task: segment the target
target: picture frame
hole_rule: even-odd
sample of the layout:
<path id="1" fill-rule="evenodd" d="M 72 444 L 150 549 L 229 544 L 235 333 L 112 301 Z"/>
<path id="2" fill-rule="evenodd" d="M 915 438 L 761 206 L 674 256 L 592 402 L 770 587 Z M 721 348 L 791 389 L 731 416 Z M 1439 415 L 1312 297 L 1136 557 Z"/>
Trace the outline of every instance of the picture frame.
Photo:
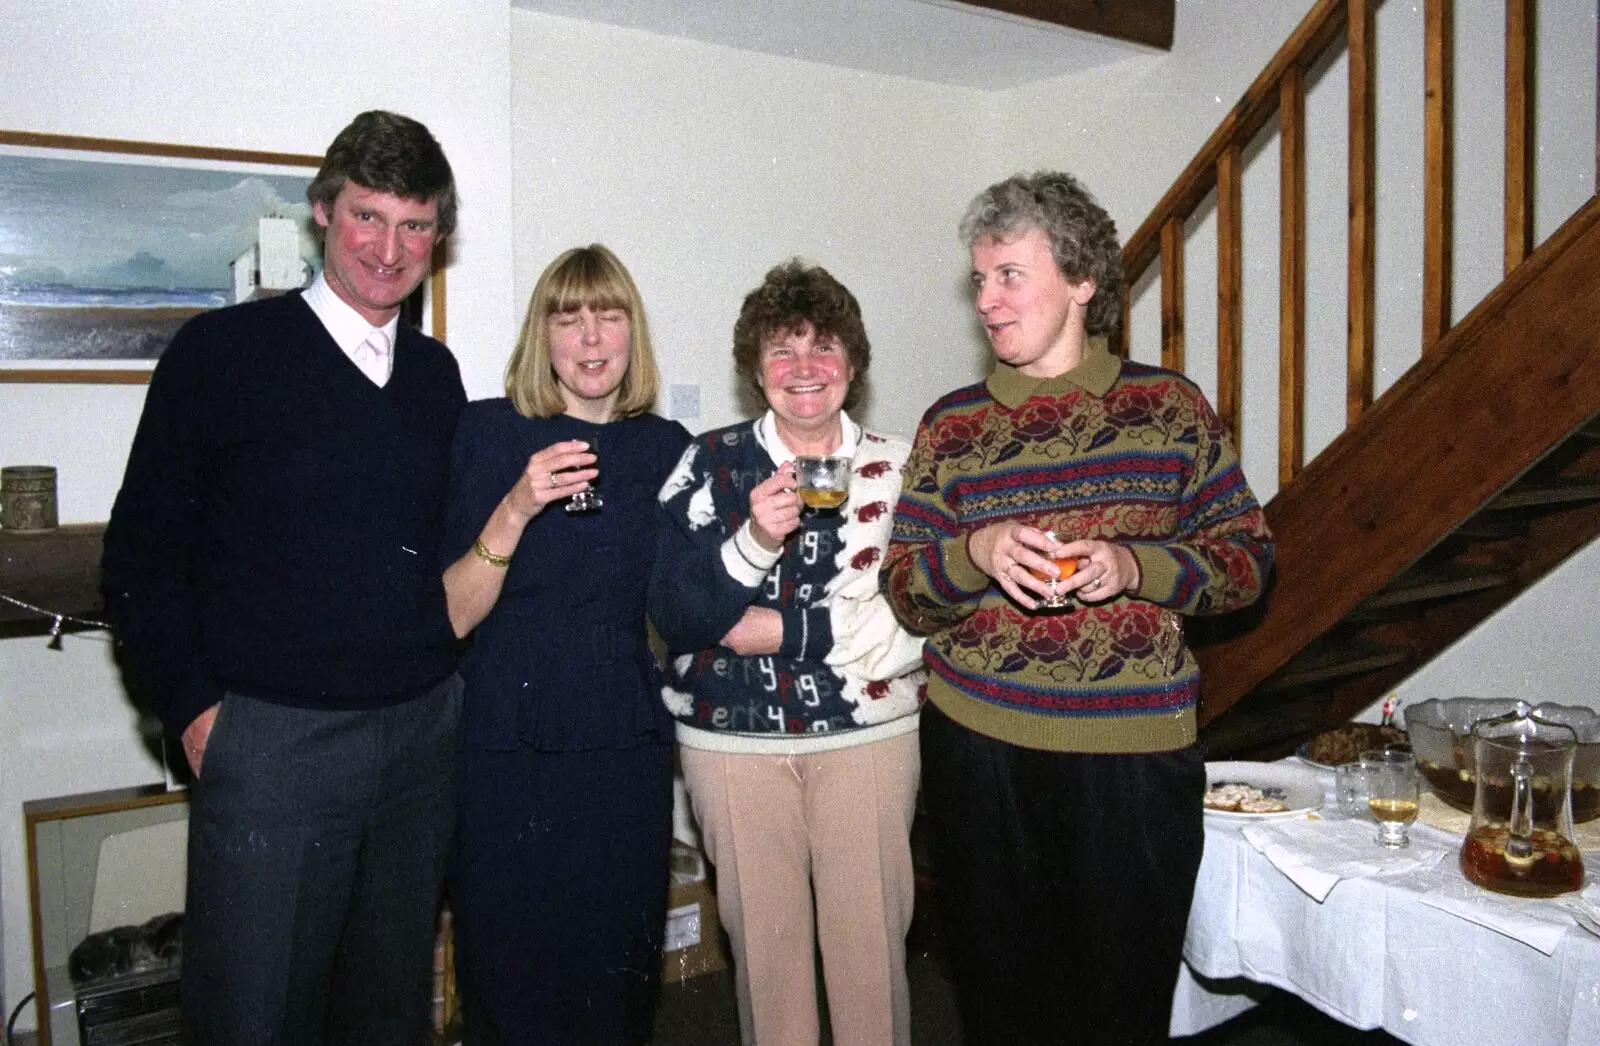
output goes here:
<path id="1" fill-rule="evenodd" d="M 183 321 L 200 312 L 308 284 L 320 266 L 320 245 L 304 190 L 322 163 L 320 156 L 0 130 L 0 383 L 146 384 L 162 351 Z M 435 248 L 432 273 L 401 310 L 405 318 L 443 341 L 445 329 L 444 243 Z"/>

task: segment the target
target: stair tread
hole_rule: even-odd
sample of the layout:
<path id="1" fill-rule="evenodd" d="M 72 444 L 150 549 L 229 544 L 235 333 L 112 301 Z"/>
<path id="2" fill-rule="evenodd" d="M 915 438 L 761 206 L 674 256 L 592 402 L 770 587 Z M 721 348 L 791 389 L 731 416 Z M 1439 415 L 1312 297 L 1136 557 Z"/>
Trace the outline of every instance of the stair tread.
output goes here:
<path id="1" fill-rule="evenodd" d="M 1276 692 L 1349 677 L 1375 671 L 1401 663 L 1413 656 L 1410 647 L 1383 643 L 1360 636 L 1351 636 L 1332 641 L 1321 641 L 1309 647 L 1271 677 L 1262 687 L 1263 692 Z"/>
<path id="2" fill-rule="evenodd" d="M 1449 564 L 1444 566 L 1407 570 L 1387 586 L 1361 603 L 1352 613 L 1467 594 L 1513 583 L 1516 579 L 1515 570 Z"/>
<path id="3" fill-rule="evenodd" d="M 1569 477 L 1555 477 L 1541 480 L 1523 480 L 1495 497 L 1484 510 L 1494 512 L 1593 500 L 1600 500 L 1600 480 Z"/>
<path id="4" fill-rule="evenodd" d="M 1451 537 L 1468 540 L 1489 541 L 1498 541 L 1524 537 L 1527 532 L 1527 522 L 1523 519 L 1510 514 L 1486 512 L 1471 517 L 1451 532 Z"/>

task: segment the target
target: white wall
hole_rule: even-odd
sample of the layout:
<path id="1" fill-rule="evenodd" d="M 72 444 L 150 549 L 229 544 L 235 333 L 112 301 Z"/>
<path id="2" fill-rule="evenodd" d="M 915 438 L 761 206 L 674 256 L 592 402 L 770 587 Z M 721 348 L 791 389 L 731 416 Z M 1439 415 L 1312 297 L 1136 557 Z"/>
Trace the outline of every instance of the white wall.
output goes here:
<path id="1" fill-rule="evenodd" d="M 449 0 L 280 0 L 263 5 L 131 0 L 91 4 L 23 0 L 6 5 L 6 32 L 0 36 L 0 81 L 9 85 L 1 123 L 8 129 L 317 154 L 355 113 L 375 106 L 400 111 L 426 122 L 450 156 L 463 201 L 448 277 L 449 336 L 472 394 L 492 393 L 514 328 L 510 234 L 509 12 L 504 3 L 460 3 Z M 20 804 L 28 799 L 160 780 L 160 769 L 145 750 L 103 641 L 69 636 L 61 652 L 48 651 L 42 639 L 0 641 L 0 936 L 4 938 L 4 1013 L 32 988 Z M 117 488 L 145 389 L 136 387 L 0 384 L 0 463 L 50 463 L 59 467 L 62 522 L 105 520 Z M 31 1007 L 18 1026 L 32 1026 Z"/>
<path id="2" fill-rule="evenodd" d="M 934 396 L 979 377 L 986 357 L 965 292 L 966 259 L 954 230 L 964 202 L 978 184 L 978 150 L 973 147 L 985 94 L 525 12 L 513 12 L 516 295 L 524 306 L 540 272 L 563 248 L 604 241 L 628 264 L 644 296 L 665 382 L 700 385 L 701 416 L 683 421 L 694 432 L 741 419 L 731 361 L 732 329 L 743 297 L 772 266 L 796 254 L 826 267 L 859 297 L 873 349 L 867 422 L 909 435 Z"/>

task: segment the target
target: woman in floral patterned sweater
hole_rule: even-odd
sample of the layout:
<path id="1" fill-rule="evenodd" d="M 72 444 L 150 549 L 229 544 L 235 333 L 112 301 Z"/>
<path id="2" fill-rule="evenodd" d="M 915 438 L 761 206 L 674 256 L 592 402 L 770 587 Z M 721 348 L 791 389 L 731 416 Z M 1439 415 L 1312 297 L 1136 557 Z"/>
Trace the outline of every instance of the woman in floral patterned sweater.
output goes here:
<path id="1" fill-rule="evenodd" d="M 928 638 L 929 698 L 922 725 L 923 786 L 966 1043 L 1164 1042 L 1202 843 L 1203 758 L 1195 747 L 1199 672 L 1184 642 L 1179 616 L 1235 610 L 1257 599 L 1272 565 L 1271 537 L 1222 426 L 1201 392 L 1182 375 L 1117 359 L 1106 345 L 1120 313 L 1121 251 L 1111 219 L 1071 175 L 1044 173 L 1000 182 L 974 200 L 961 226 L 971 251 L 976 306 L 999 362 L 986 382 L 947 394 L 925 413 L 908 462 L 882 580 L 901 623 Z M 1040 605 L 1053 584 L 1074 599 L 1057 612 Z M 1076 570 L 1058 582 L 1053 559 L 1075 561 Z"/>

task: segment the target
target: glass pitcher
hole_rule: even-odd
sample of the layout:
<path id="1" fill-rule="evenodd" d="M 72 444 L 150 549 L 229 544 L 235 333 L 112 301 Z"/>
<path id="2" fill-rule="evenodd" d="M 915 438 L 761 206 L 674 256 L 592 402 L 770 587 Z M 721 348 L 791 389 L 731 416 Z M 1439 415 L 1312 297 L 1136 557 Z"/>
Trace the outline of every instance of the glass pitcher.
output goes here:
<path id="1" fill-rule="evenodd" d="M 1472 821 L 1459 858 L 1462 871 L 1471 881 L 1490 890 L 1526 897 L 1547 897 L 1581 889 L 1585 876 L 1581 856 L 1576 844 L 1571 807 L 1571 785 L 1578 737 L 1570 727 L 1538 717 L 1521 701 L 1511 713 L 1475 722 L 1471 733 L 1476 782 Z"/>

